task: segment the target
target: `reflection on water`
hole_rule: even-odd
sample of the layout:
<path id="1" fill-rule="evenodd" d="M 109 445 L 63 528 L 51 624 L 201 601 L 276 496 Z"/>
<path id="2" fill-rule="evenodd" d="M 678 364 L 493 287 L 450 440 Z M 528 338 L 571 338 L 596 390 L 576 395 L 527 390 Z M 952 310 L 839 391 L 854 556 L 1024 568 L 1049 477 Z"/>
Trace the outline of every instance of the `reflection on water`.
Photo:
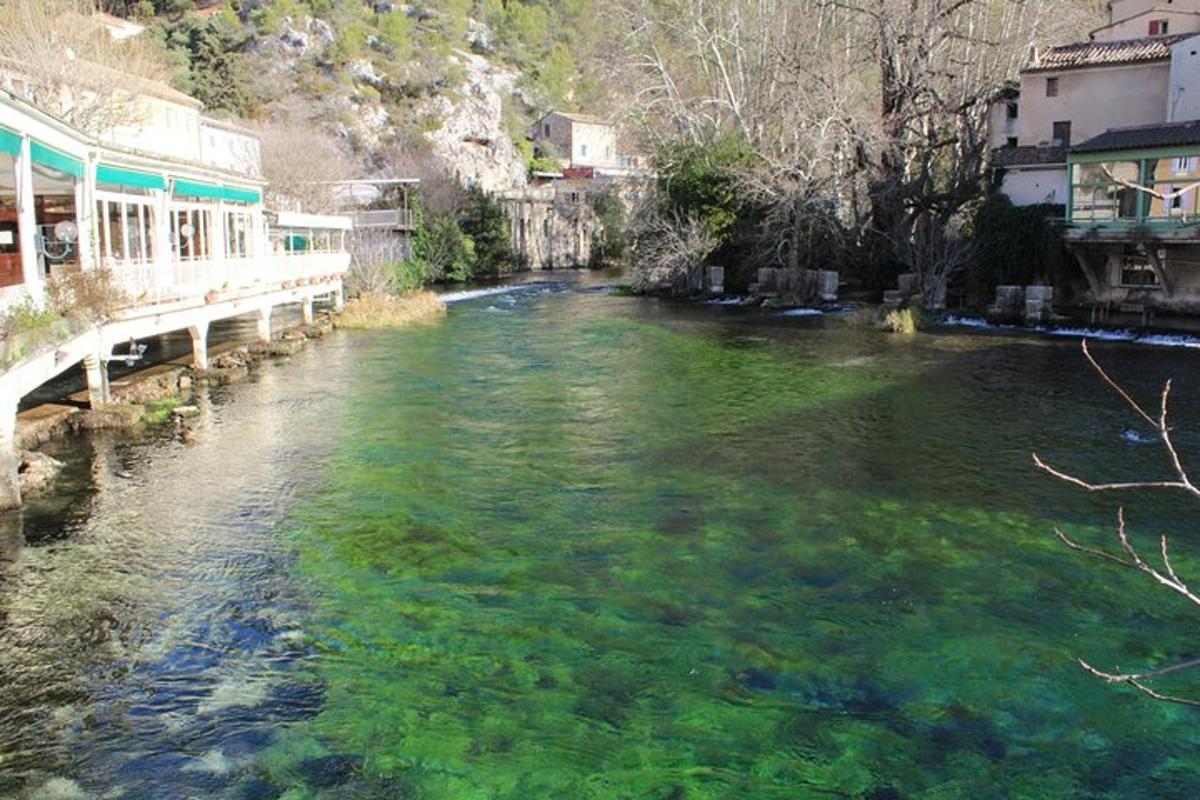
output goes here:
<path id="1" fill-rule="evenodd" d="M 463 299 L 439 326 L 335 337 L 206 402 L 197 444 L 97 436 L 83 450 L 62 447 L 76 492 L 34 504 L 0 541 L 0 784 L 16 797 L 423 798 L 1182 797 L 1198 793 L 1195 716 L 1096 683 L 1073 665 L 1079 655 L 1106 665 L 1160 665 L 1194 655 L 1190 612 L 1136 578 L 1072 558 L 1049 534 L 1056 521 L 1080 537 L 1103 542 L 1113 503 L 1045 481 L 1030 469 L 1031 449 L 1098 478 L 1162 474 L 1161 454 L 1125 434 L 1131 425 L 1091 378 L 1071 342 L 951 333 L 907 340 L 849 328 L 835 318 L 783 318 L 737 308 L 678 306 L 553 285 Z M 1200 452 L 1199 355 L 1107 344 L 1096 349 L 1146 397 L 1167 374 L 1178 377 L 1180 443 Z M 1130 500 L 1137 535 L 1176 533 L 1179 565 L 1200 574 L 1195 508 L 1174 497 Z"/>
<path id="2" fill-rule="evenodd" d="M 68 461 L 69 493 L 54 498 L 34 498 L 22 515 L 7 518 L 0 559 L 0 787 L 26 784 L 36 797 L 46 780 L 68 776 L 87 792 L 120 788 L 130 797 L 168 797 L 227 783 L 283 722 L 311 714 L 320 702 L 321 686 L 300 671 L 311 650 L 303 644 L 303 603 L 288 577 L 289 559 L 273 528 L 324 469 L 339 423 L 351 354 L 347 340 L 336 337 L 262 372 L 254 382 L 234 387 L 229 396 L 200 397 L 199 439 L 186 447 L 167 436 L 153 440 L 101 434 L 55 451 Z"/>

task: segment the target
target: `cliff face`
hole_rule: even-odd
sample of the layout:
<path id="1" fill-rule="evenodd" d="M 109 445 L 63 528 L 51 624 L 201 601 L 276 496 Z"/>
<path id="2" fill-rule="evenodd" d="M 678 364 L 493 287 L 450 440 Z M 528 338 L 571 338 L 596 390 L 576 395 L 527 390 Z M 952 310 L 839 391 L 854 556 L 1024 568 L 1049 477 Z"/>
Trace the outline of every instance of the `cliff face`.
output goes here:
<path id="1" fill-rule="evenodd" d="M 275 34 L 258 39 L 250 46 L 261 74 L 285 89 L 276 100 L 276 114 L 294 120 L 301 114 L 307 124 L 324 125 L 355 150 L 364 162 L 378 165 L 379 172 L 388 172 L 387 153 L 396 141 L 412 142 L 415 130 L 424 138 L 433 159 L 446 172 L 489 193 L 526 185 L 526 164 L 505 125 L 504 112 L 507 102 L 525 103 L 517 84 L 521 75 L 480 55 L 455 49 L 445 57 L 456 80 L 437 91 L 413 97 L 411 88 L 403 79 L 388 74 L 366 57 L 335 65 L 332 58 L 339 34 L 324 21 L 310 17 L 285 18 Z M 483 35 L 474 28 L 471 36 Z"/>
<path id="2" fill-rule="evenodd" d="M 524 160 L 504 126 L 503 107 L 505 100 L 516 96 L 517 73 L 494 65 L 482 56 L 460 52 L 454 56 L 465 69 L 466 77 L 452 97 L 444 94 L 430 99 L 425 107 L 427 111 L 442 121 L 442 126 L 425 135 L 432 145 L 432 152 L 465 184 L 477 186 L 490 193 L 506 189 L 526 186 L 527 172 Z"/>

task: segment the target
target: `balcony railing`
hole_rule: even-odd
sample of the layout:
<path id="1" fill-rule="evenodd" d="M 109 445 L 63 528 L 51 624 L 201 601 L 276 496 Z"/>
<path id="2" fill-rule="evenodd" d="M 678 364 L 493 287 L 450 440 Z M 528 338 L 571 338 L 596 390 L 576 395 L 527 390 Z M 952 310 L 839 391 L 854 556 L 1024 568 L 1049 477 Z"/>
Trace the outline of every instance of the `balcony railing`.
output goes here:
<path id="1" fill-rule="evenodd" d="M 384 210 L 359 211 L 352 214 L 355 229 L 368 229 L 411 230 L 414 225 L 414 217 L 412 209 L 390 209 Z"/>
<path id="2" fill-rule="evenodd" d="M 127 294 L 130 306 L 205 298 L 212 291 L 219 297 L 263 293 L 294 285 L 300 285 L 344 273 L 350 266 L 350 254 L 335 252 L 304 252 L 240 258 L 177 260 L 168 264 L 121 262 L 103 265 L 112 271 L 115 283 Z"/>

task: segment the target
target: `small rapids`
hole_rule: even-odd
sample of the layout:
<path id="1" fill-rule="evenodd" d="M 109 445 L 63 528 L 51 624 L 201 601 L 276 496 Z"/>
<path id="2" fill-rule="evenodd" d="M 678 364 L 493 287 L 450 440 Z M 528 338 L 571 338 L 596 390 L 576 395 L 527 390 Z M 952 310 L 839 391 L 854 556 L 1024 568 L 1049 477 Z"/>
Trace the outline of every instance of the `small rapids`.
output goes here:
<path id="1" fill-rule="evenodd" d="M 1128 343 L 1160 347 L 1174 347 L 1200 349 L 1200 338 L 1181 334 L 1146 333 L 1123 329 L 1110 329 L 1069 326 L 1049 326 L 1045 325 L 1029 326 L 990 323 L 980 318 L 949 315 L 941 321 L 943 326 L 1007 332 L 1038 333 L 1043 335 Z"/>

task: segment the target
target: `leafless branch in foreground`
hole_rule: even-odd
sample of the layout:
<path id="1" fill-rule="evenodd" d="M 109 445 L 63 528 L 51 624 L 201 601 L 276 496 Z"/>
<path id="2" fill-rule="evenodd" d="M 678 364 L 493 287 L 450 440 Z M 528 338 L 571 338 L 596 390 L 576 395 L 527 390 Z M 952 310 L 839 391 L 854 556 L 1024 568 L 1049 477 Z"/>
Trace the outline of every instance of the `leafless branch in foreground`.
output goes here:
<path id="1" fill-rule="evenodd" d="M 1169 402 L 1172 383 L 1168 380 L 1163 387 L 1157 416 L 1153 416 L 1125 389 L 1108 374 L 1092 355 L 1085 340 L 1082 346 L 1084 356 L 1101 379 L 1140 418 L 1154 427 L 1167 453 L 1176 478 L 1172 480 L 1093 483 L 1048 465 L 1036 453 L 1032 455 L 1035 466 L 1057 479 L 1092 492 L 1152 489 L 1176 489 L 1200 498 L 1200 491 L 1192 481 L 1180 457 L 1172 438 L 1169 422 Z M 1160 536 L 1159 555 L 1162 567 L 1155 567 L 1145 560 L 1128 536 L 1124 508 L 1120 507 L 1117 516 L 1116 537 L 1121 549 L 1118 554 L 1080 544 L 1055 527 L 1055 534 L 1069 548 L 1089 556 L 1141 572 L 1160 585 L 1182 596 L 1200 608 L 1200 597 L 1179 577 L 1171 561 L 1167 535 Z M 1133 673 L 1103 672 L 1080 658 L 1079 663 L 1084 670 L 1108 683 L 1127 684 L 1156 700 L 1200 708 L 1200 700 L 1160 693 L 1146 686 L 1144 681 L 1200 666 L 1200 657 L 1155 670 Z"/>

